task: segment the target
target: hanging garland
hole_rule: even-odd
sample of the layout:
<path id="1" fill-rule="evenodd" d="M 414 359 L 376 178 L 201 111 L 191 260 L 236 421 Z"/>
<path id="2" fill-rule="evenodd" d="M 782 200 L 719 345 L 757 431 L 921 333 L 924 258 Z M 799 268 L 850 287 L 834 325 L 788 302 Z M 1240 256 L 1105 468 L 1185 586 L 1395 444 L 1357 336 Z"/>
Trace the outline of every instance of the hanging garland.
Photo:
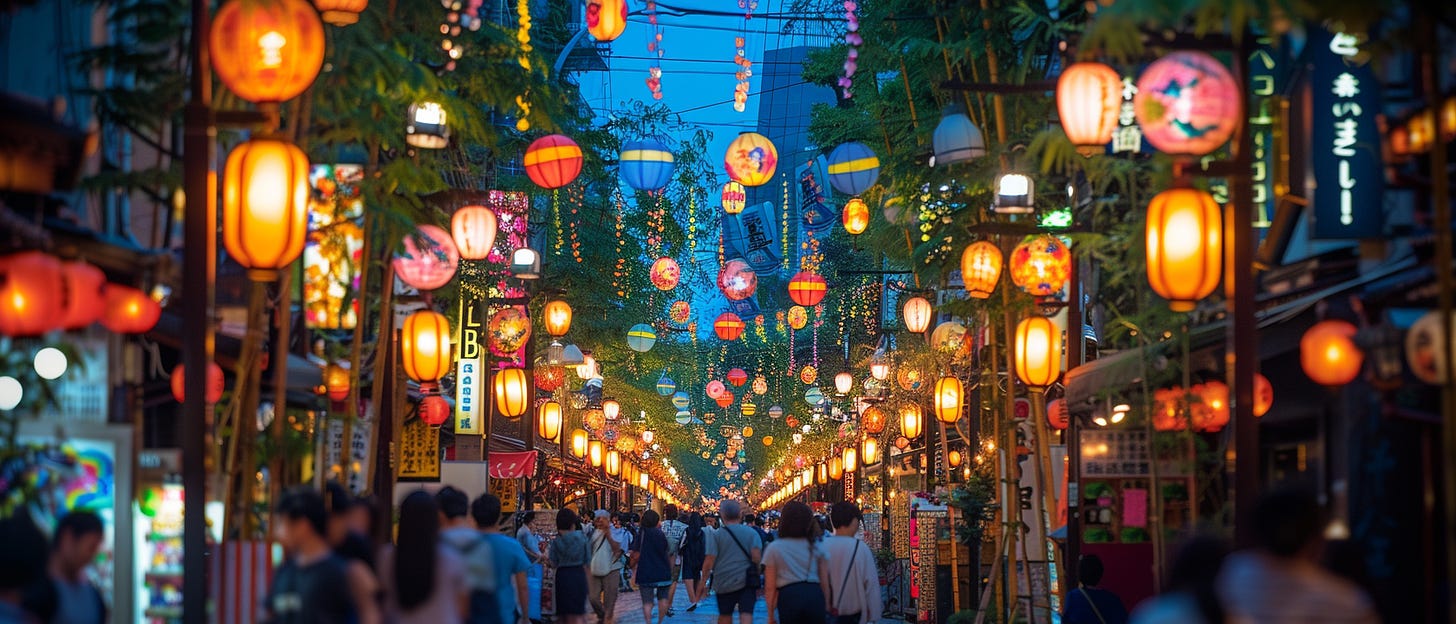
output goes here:
<path id="1" fill-rule="evenodd" d="M 652 33 L 647 48 L 655 57 L 648 69 L 649 77 L 645 80 L 654 100 L 662 100 L 661 79 L 662 73 L 660 63 L 664 53 L 661 45 L 663 37 L 662 30 L 659 23 L 656 2 L 652 0 L 646 0 L 646 12 L 652 29 Z"/>
<path id="2" fill-rule="evenodd" d="M 851 99 L 853 95 L 851 90 L 853 77 L 857 71 L 858 47 L 863 44 L 863 40 L 859 33 L 859 21 L 856 14 L 857 4 L 854 0 L 845 0 L 843 4 L 845 11 L 845 18 L 847 25 L 847 31 L 845 35 L 845 42 L 848 47 L 846 59 L 843 65 L 844 73 L 838 80 L 838 85 L 841 89 L 842 98 Z"/>
<path id="3" fill-rule="evenodd" d="M 552 190 L 551 206 L 555 233 L 554 255 L 560 256 L 564 245 L 564 229 L 561 216 L 560 207 L 560 188 Z"/>
<path id="4" fill-rule="evenodd" d="M 479 30 L 482 22 L 479 18 L 479 9 L 484 0 L 469 0 L 462 11 L 457 3 L 446 2 L 447 11 L 444 22 L 440 24 L 440 31 L 443 36 L 441 43 L 441 48 L 447 59 L 442 71 L 454 71 L 456 67 L 456 62 L 463 54 L 462 45 L 453 38 L 460 37 L 463 28 L 473 32 Z"/>
<path id="5" fill-rule="evenodd" d="M 571 202 L 572 230 L 570 235 L 571 243 L 571 252 L 575 261 L 579 264 L 584 262 L 581 252 L 582 244 L 577 233 L 581 230 L 580 209 L 583 204 L 583 192 L 580 186 L 573 185 L 568 188 L 569 201 Z"/>
<path id="6" fill-rule="evenodd" d="M 627 294 L 624 286 L 625 276 L 627 271 L 625 253 L 623 206 L 624 200 L 622 195 L 619 191 L 615 196 L 614 209 L 615 223 L 614 227 L 616 263 L 613 275 L 613 286 L 618 296 L 625 299 Z"/>
<path id="7" fill-rule="evenodd" d="M 527 72 L 531 72 L 530 54 L 533 49 L 530 42 L 531 17 L 529 11 L 529 0 L 517 0 L 518 26 L 517 39 L 520 45 L 520 52 L 518 56 L 518 62 L 521 68 Z M 530 124 L 528 118 L 531 108 L 525 93 L 516 96 L 516 101 L 519 111 L 516 127 L 518 131 L 524 132 L 530 129 Z"/>
<path id="8" fill-rule="evenodd" d="M 782 192 L 783 196 L 782 203 L 783 208 L 782 213 L 782 259 L 784 271 L 790 267 L 789 226 L 790 202 L 789 185 L 787 175 L 782 183 Z"/>

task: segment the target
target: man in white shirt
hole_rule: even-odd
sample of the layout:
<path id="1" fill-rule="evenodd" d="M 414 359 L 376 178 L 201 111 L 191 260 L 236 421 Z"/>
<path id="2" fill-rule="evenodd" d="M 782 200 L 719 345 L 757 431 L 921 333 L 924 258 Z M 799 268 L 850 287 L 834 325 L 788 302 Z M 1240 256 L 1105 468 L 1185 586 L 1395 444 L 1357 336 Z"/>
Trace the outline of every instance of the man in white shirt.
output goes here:
<path id="1" fill-rule="evenodd" d="M 828 553 L 831 613 L 832 624 L 873 624 L 882 618 L 882 604 L 878 574 L 872 549 L 860 539 L 862 516 L 860 508 L 852 502 L 842 501 L 831 506 L 830 519 L 834 528 L 834 534 L 825 537 L 823 544 Z"/>
<path id="2" fill-rule="evenodd" d="M 619 593 L 619 586 L 622 568 L 621 554 L 630 545 L 620 541 L 617 531 L 611 527 L 611 513 L 605 510 L 596 510 L 593 519 L 593 524 L 587 532 L 590 556 L 588 574 L 588 592 L 590 605 L 597 616 L 597 622 L 605 624 L 613 624 L 615 620 L 615 608 Z M 611 563 L 605 567 L 609 570 L 603 575 L 597 575 L 594 570 L 594 561 L 599 556 L 610 557 Z"/>
<path id="3" fill-rule="evenodd" d="M 680 549 L 683 542 L 687 528 L 686 524 L 678 520 L 679 514 L 678 507 L 674 504 L 667 504 L 664 508 L 663 515 L 666 519 L 660 527 L 667 539 L 669 561 L 671 565 L 670 578 L 672 582 L 668 594 L 668 603 L 672 605 L 681 571 L 681 562 Z M 667 615 L 671 617 L 676 615 L 673 610 L 669 609 Z"/>

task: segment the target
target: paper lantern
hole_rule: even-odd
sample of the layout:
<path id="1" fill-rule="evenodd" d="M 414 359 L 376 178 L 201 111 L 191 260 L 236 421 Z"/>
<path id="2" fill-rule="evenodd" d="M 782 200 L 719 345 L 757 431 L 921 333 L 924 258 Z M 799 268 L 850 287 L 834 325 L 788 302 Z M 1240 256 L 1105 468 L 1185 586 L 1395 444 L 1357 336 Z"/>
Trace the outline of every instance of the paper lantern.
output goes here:
<path id="1" fill-rule="evenodd" d="M 743 333 L 745 329 L 745 324 L 737 315 L 731 312 L 726 312 L 719 315 L 714 323 L 714 331 L 718 338 L 725 341 L 730 341 L 737 340 Z"/>
<path id="2" fill-rule="evenodd" d="M 768 410 L 768 414 L 771 419 L 776 419 L 781 418 L 784 414 L 784 408 L 778 405 L 772 405 Z"/>
<path id="3" fill-rule="evenodd" d="M 1253 414 L 1257 417 L 1261 417 L 1267 413 L 1271 408 L 1274 400 L 1274 391 L 1270 382 L 1263 374 L 1255 374 L 1254 382 L 1253 403 Z"/>
<path id="4" fill-rule="evenodd" d="M 727 299 L 733 301 L 743 300 L 752 296 L 756 291 L 757 275 L 745 261 L 735 259 L 727 261 L 721 269 L 717 279 L 717 285 Z"/>
<path id="5" fill-rule="evenodd" d="M 721 381 L 715 380 L 710 380 L 705 387 L 705 392 L 708 397 L 716 399 L 727 391 L 726 387 Z"/>
<path id="6" fill-rule="evenodd" d="M 516 355 L 526 344 L 532 332 L 532 325 L 528 314 L 517 306 L 507 306 L 496 311 L 487 321 L 486 330 L 489 348 L 495 356 L 508 357 Z"/>
<path id="7" fill-rule="evenodd" d="M 844 472 L 851 473 L 855 472 L 859 469 L 858 454 L 858 448 L 853 445 L 844 448 L 841 452 L 841 458 Z"/>
<path id="8" fill-rule="evenodd" d="M 573 456 L 580 459 L 586 457 L 588 451 L 589 439 L 587 432 L 583 429 L 578 428 L 573 430 L 571 436 L 571 452 Z"/>
<path id="9" fill-rule="evenodd" d="M 843 478 L 844 472 L 843 462 L 842 457 L 837 455 L 832 457 L 828 463 L 827 475 L 829 479 L 837 481 Z"/>
<path id="10" fill-rule="evenodd" d="M 225 374 L 221 366 L 214 362 L 208 362 L 207 371 L 207 377 L 205 389 L 205 404 L 214 405 L 220 400 L 225 389 Z M 174 399 L 180 403 L 185 402 L 186 395 L 185 390 L 185 368 L 184 364 L 178 364 L 172 371 L 170 378 L 170 386 Z"/>
<path id="11" fill-rule="evenodd" d="M 879 442 L 874 438 L 866 438 L 861 445 L 859 458 L 864 466 L 870 466 L 878 464 L 880 460 Z"/>
<path id="12" fill-rule="evenodd" d="M 322 375 L 324 391 L 331 401 L 344 401 L 350 393 L 351 389 L 350 370 L 338 364 L 330 363 L 323 368 Z M 209 385 L 212 380 L 209 376 Z"/>
<path id="13" fill-rule="evenodd" d="M 656 390 L 660 396 L 668 397 L 674 394 L 676 390 L 676 385 L 674 381 L 664 373 L 659 379 L 656 384 Z"/>
<path id="14" fill-rule="evenodd" d="M 880 166 L 879 159 L 871 149 L 859 142 L 847 142 L 837 147 L 829 154 L 827 168 L 830 185 L 842 193 L 852 196 L 860 194 L 875 184 L 878 178 Z"/>
<path id="15" fill-rule="evenodd" d="M 868 228 L 870 217 L 869 210 L 864 201 L 858 198 L 853 198 L 846 202 L 842 214 L 842 223 L 847 233 L 851 235 L 860 235 Z"/>
<path id="16" fill-rule="evenodd" d="M 765 447 L 771 447 L 774 441 L 774 437 L 770 435 L 768 436 L 764 436 L 761 441 Z"/>
<path id="17" fill-rule="evenodd" d="M 938 352 L 947 353 L 960 357 L 968 354 L 971 346 L 970 342 L 967 338 L 967 328 L 957 321 L 946 321 L 938 324 L 931 333 L 930 340 L 931 346 Z"/>
<path id="18" fill-rule="evenodd" d="M 931 304 L 923 297 L 916 296 L 907 299 L 903 305 L 903 319 L 907 329 L 913 333 L 923 333 L 928 329 L 932 314 Z"/>
<path id="19" fill-rule="evenodd" d="M 420 310 L 407 317 L 403 323 L 400 344 L 403 366 L 408 377 L 416 382 L 425 383 L 435 382 L 450 372 L 451 358 L 450 328 L 447 319 L 442 315 L 431 310 Z"/>
<path id="20" fill-rule="evenodd" d="M 601 467 L 605 458 L 606 451 L 604 443 L 599 440 L 591 440 L 588 445 L 588 455 L 590 464 L 594 467 Z"/>
<path id="21" fill-rule="evenodd" d="M 691 304 L 685 300 L 680 300 L 672 303 L 668 309 L 668 317 L 671 322 L 677 325 L 687 325 L 691 320 Z"/>
<path id="22" fill-rule="evenodd" d="M 407 122 L 405 130 L 405 141 L 408 145 L 422 149 L 442 149 L 448 145 L 450 133 L 446 113 L 440 103 L 429 101 L 412 103 L 407 111 Z"/>
<path id="23" fill-rule="evenodd" d="M 923 426 L 923 413 L 919 405 L 914 403 L 904 403 L 899 410 L 900 420 L 900 429 L 902 436 L 909 438 L 916 438 L 921 434 Z"/>
<path id="24" fill-rule="evenodd" d="M 969 119 L 960 105 L 952 104 L 945 109 L 941 120 L 932 134 L 932 144 L 934 152 L 934 164 L 940 166 L 960 163 L 986 155 L 985 141 L 980 129 Z"/>
<path id="25" fill-rule="evenodd" d="M 637 352 L 646 352 L 651 350 L 657 339 L 656 333 L 650 325 L 639 323 L 630 328 L 627 336 L 627 340 L 629 348 Z"/>
<path id="26" fill-rule="evenodd" d="M 854 381 L 853 375 L 849 372 L 845 371 L 837 374 L 834 380 L 835 388 L 837 393 L 842 395 L 847 394 L 852 390 Z"/>
<path id="27" fill-rule="evenodd" d="M 322 23 L 313 6 L 301 0 L 280 0 L 273 2 L 255 2 L 233 0 L 224 4 L 214 16 L 209 36 L 211 62 L 218 78 L 237 96 L 252 103 L 276 103 L 295 98 L 311 85 L 322 67 L 325 43 Z"/>
<path id="28" fill-rule="evenodd" d="M 511 367 L 496 371 L 493 382 L 493 386 L 496 409 L 508 418 L 518 418 L 526 412 L 531 400 L 531 393 L 524 369 Z"/>
<path id="29" fill-rule="evenodd" d="M 693 417 L 691 411 L 683 409 L 676 412 L 674 417 L 677 423 L 682 425 L 686 425 L 692 422 Z"/>
<path id="30" fill-rule="evenodd" d="M 332 25 L 341 27 L 357 23 L 359 15 L 367 8 L 367 0 L 313 0 L 314 7 L 319 11 L 323 21 Z"/>
<path id="31" fill-rule="evenodd" d="M 605 420 L 610 422 L 618 420 L 620 413 L 620 403 L 614 399 L 607 399 L 602 402 L 601 407 Z"/>
<path id="32" fill-rule="evenodd" d="M 1093 62 L 1078 62 L 1066 67 L 1057 81 L 1056 99 L 1059 119 L 1068 138 L 1082 155 L 1087 157 L 1104 151 L 1118 125 L 1118 116 L 1122 101 L 1123 83 L 1118 72 L 1105 64 Z"/>
<path id="33" fill-rule="evenodd" d="M 903 390 L 910 391 L 918 391 L 922 386 L 924 382 L 924 377 L 919 369 L 911 366 L 903 366 L 898 369 L 896 376 L 898 383 Z"/>
<path id="34" fill-rule="evenodd" d="M 1061 373 L 1062 343 L 1061 331 L 1050 318 L 1035 315 L 1024 319 L 1017 325 L 1013 343 L 1016 375 L 1022 383 L 1035 388 L 1044 388 L 1056 382 Z"/>
<path id="35" fill-rule="evenodd" d="M 648 444 L 653 444 L 655 437 L 655 433 L 651 430 L 644 430 L 641 435 L 643 443 Z"/>
<path id="36" fill-rule="evenodd" d="M 1059 430 L 1064 430 L 1068 428 L 1070 416 L 1069 409 L 1064 399 L 1056 399 L 1047 403 L 1046 408 L 1048 425 L 1054 429 Z"/>
<path id="37" fill-rule="evenodd" d="M 564 367 L 560 366 L 536 366 L 533 371 L 536 387 L 541 390 L 547 392 L 553 392 L 560 388 L 565 384 L 566 378 L 566 371 Z"/>
<path id="38" fill-rule="evenodd" d="M 959 419 L 964 403 L 964 387 L 958 378 L 951 376 L 944 376 L 937 380 L 933 395 L 934 411 L 939 421 L 949 424 L 953 424 Z"/>
<path id="39" fill-rule="evenodd" d="M 817 375 L 818 373 L 817 368 L 811 365 L 805 365 L 801 370 L 799 375 L 802 382 L 806 384 L 813 384 L 817 379 Z"/>
<path id="40" fill-rule="evenodd" d="M 794 305 L 788 311 L 786 317 L 787 322 L 790 327 L 795 330 L 800 330 L 807 326 L 808 320 L 808 313 L 805 307 Z"/>
<path id="41" fill-rule="evenodd" d="M 545 189 L 556 189 L 571 183 L 580 173 L 583 162 L 582 150 L 573 140 L 565 136 L 557 134 L 538 138 L 529 145 L 524 158 L 524 165 L 528 176 L 533 183 Z"/>
<path id="42" fill-rule="evenodd" d="M 741 368 L 733 368 L 728 372 L 726 377 L 729 383 L 736 387 L 741 386 L 747 381 L 747 373 Z"/>
<path id="43" fill-rule="evenodd" d="M 424 396 L 419 404 L 419 418 L 427 425 L 431 427 L 439 427 L 448 420 L 451 412 L 448 402 L 442 397 L 437 395 Z"/>
<path id="44" fill-rule="evenodd" d="M 310 189 L 308 180 L 310 165 L 303 151 L 288 141 L 275 139 L 252 139 L 237 146 L 228 154 L 223 177 L 221 223 L 223 243 L 230 257 L 248 270 L 251 279 L 270 282 L 302 253 L 307 235 L 307 220 Z M 243 0 L 232 0 L 231 5 L 239 4 Z"/>
<path id="45" fill-rule="evenodd" d="M 764 395 L 768 392 L 768 383 L 766 378 L 762 375 L 758 375 L 754 380 L 752 384 L 752 389 L 755 394 Z"/>
<path id="46" fill-rule="evenodd" d="M 748 417 L 755 415 L 757 411 L 757 406 L 751 402 L 745 399 L 745 401 L 740 406 L 740 411 L 743 416 Z M 746 436 L 751 436 L 751 429 L 748 429 L 747 433 L 743 434 Z"/>
<path id="47" fill-rule="evenodd" d="M 146 293 L 136 288 L 112 284 L 107 284 L 104 288 L 105 297 L 104 308 L 99 322 L 110 331 L 121 334 L 141 334 L 150 331 L 157 323 L 161 315 L 161 306 Z"/>
<path id="48" fill-rule="evenodd" d="M 485 260 L 493 250 L 498 230 L 497 214 L 485 206 L 473 205 L 460 208 L 452 215 L 451 226 L 452 239 L 457 249 L 460 258 L 468 260 Z"/>
<path id="49" fill-rule="evenodd" d="M 760 186 L 772 179 L 776 171 L 778 156 L 776 148 L 768 138 L 755 132 L 743 132 L 731 143 L 725 155 L 724 166 L 729 178 L 746 186 Z"/>
<path id="50" fill-rule="evenodd" d="M 1221 212 L 1218 205 L 1209 193 L 1192 188 L 1175 188 L 1161 192 L 1153 198 L 1148 207 L 1146 225 L 1146 258 L 1148 279 L 1152 289 L 1169 302 L 1170 309 L 1177 312 L 1189 312 L 1195 308 L 1197 302 L 1213 292 L 1220 281 L 1223 261 Z"/>
<path id="51" fill-rule="evenodd" d="M 455 275 L 460 256 L 449 233 L 436 226 L 427 224 L 418 227 L 416 234 L 404 237 L 403 250 L 393 258 L 394 273 L 407 285 L 422 290 L 435 290 L 447 284 Z"/>
<path id="52" fill-rule="evenodd" d="M 789 296 L 798 305 L 811 307 L 816 305 L 824 299 L 827 291 L 827 284 L 823 277 L 815 273 L 807 271 L 800 271 L 791 278 L 788 285 Z"/>
<path id="53" fill-rule="evenodd" d="M 677 391 L 672 394 L 671 403 L 675 408 L 684 409 L 690 406 L 691 400 L 687 392 L 683 391 Z"/>
<path id="54" fill-rule="evenodd" d="M 628 18 L 628 11 L 627 0 L 587 0 L 585 14 L 587 28 L 594 38 L 603 42 L 609 42 L 618 38 L 625 30 Z"/>
<path id="55" fill-rule="evenodd" d="M 559 338 L 568 332 L 571 324 L 573 311 L 567 302 L 560 300 L 553 300 L 544 305 L 542 316 L 545 327 L 549 335 Z"/>
<path id="56" fill-rule="evenodd" d="M 0 334 L 8 336 L 29 336 L 42 334 L 56 327 L 66 308 L 65 290 L 57 287 L 64 281 L 64 271 L 62 263 L 54 257 L 38 251 L 25 251 L 0 258 Z M 86 303 L 85 307 L 95 309 L 96 301 Z"/>
<path id="57" fill-rule="evenodd" d="M 865 408 L 861 414 L 861 425 L 866 434 L 876 435 L 882 432 L 887 424 L 887 420 L 885 415 L 879 407 L 871 405 Z"/>
<path id="58" fill-rule="evenodd" d="M 1210 54 L 1196 51 L 1178 51 L 1152 62 L 1138 78 L 1134 104 L 1135 113 L 1145 139 L 1156 149 L 1175 156 L 1198 157 L 1211 153 L 1229 140 L 1242 117 L 1243 92 L 1229 70 Z"/>
<path id="59" fill-rule="evenodd" d="M 554 441 L 559 437 L 563 419 L 561 405 L 555 401 L 547 401 L 542 403 L 538 411 L 537 433 L 543 440 Z"/>
<path id="60" fill-rule="evenodd" d="M 1059 293 L 1070 277 L 1071 269 L 1071 255 L 1069 249 L 1059 238 L 1049 235 L 1041 235 L 1028 238 L 1013 250 L 1010 261 L 1010 272 L 1013 282 L 1033 297 L 1046 297 Z"/>
<path id="61" fill-rule="evenodd" d="M 1365 354 L 1353 343 L 1357 328 L 1349 322 L 1331 319 L 1317 323 L 1305 332 L 1300 342 L 1300 355 L 1302 368 L 1309 378 L 1319 384 L 1332 387 L 1347 384 L 1359 376 Z"/>
<path id="62" fill-rule="evenodd" d="M 882 381 L 888 378 L 891 366 L 891 361 L 889 356 L 882 350 L 877 350 L 871 358 L 870 367 L 871 377 L 876 380 Z"/>
<path id="63" fill-rule="evenodd" d="M 662 142 L 648 138 L 624 143 L 619 156 L 619 170 L 627 184 L 636 190 L 649 191 L 659 191 L 670 183 L 674 168 L 674 155 Z"/>
<path id="64" fill-rule="evenodd" d="M 1443 385 L 1447 376 L 1445 350 L 1446 340 L 1456 342 L 1456 332 L 1452 332 L 1451 322 L 1442 324 L 1440 311 L 1431 311 L 1421 316 L 1412 325 L 1405 336 L 1405 359 L 1414 377 L 1427 384 Z"/>
<path id="65" fill-rule="evenodd" d="M 670 291 L 678 285 L 681 277 L 681 268 L 674 258 L 664 256 L 659 258 L 651 265 L 649 275 L 651 283 L 658 289 L 662 291 Z"/>
<path id="66" fill-rule="evenodd" d="M 971 244 L 963 252 L 961 261 L 962 279 L 967 293 L 974 298 L 985 299 L 989 297 L 997 285 L 1002 266 L 1002 252 L 998 246 L 988 241 L 982 240 Z"/>
<path id="67" fill-rule="evenodd" d="M 732 404 L 735 397 L 732 392 L 726 391 L 713 398 L 719 407 L 727 407 Z"/>
<path id="68" fill-rule="evenodd" d="M 741 213 L 746 206 L 746 190 L 742 183 L 735 181 L 729 181 L 723 185 L 721 192 L 721 204 L 725 213 L 731 215 L 735 215 Z"/>
<path id="69" fill-rule="evenodd" d="M 817 387 L 810 387 L 805 391 L 804 398 L 805 402 L 812 406 L 817 406 L 825 402 L 825 397 L 822 391 Z"/>
<path id="70" fill-rule="evenodd" d="M 62 330 L 80 329 L 96 321 L 100 316 L 103 307 L 97 304 L 104 300 L 105 274 L 99 269 L 83 261 L 74 260 L 61 262 L 61 303 L 57 326 Z"/>
<path id="71" fill-rule="evenodd" d="M 1229 388 L 1225 383 L 1215 380 L 1196 385 L 1193 392 L 1200 400 L 1193 410 L 1193 423 L 1196 430 L 1204 432 L 1215 432 L 1221 430 L 1230 420 L 1229 397 Z"/>

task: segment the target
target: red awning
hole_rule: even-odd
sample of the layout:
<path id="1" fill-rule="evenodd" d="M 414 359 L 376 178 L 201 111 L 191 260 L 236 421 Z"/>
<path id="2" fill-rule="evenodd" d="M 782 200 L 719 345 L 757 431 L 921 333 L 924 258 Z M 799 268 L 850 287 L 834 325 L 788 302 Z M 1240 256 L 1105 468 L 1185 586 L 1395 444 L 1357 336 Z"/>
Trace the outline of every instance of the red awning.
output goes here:
<path id="1" fill-rule="evenodd" d="M 488 461 L 488 470 L 490 478 L 499 479 L 509 479 L 533 477 L 536 473 L 537 451 L 533 450 L 524 452 L 491 452 Z"/>

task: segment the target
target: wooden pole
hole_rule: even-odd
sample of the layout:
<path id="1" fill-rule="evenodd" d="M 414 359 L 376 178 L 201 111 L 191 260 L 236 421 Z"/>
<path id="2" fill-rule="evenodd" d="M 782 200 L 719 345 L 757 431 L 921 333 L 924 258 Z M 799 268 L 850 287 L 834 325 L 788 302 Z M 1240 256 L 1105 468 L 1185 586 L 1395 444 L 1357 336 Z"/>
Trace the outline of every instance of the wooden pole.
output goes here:
<path id="1" fill-rule="evenodd" d="M 273 452 L 270 458 L 269 483 L 269 504 L 278 502 L 283 486 L 283 474 L 285 470 L 284 443 L 287 421 L 287 364 L 290 351 L 290 340 L 292 328 L 292 277 L 295 264 L 291 264 L 281 272 L 279 283 L 279 301 L 277 309 L 277 338 L 272 358 L 274 393 L 274 415 L 270 430 Z"/>

